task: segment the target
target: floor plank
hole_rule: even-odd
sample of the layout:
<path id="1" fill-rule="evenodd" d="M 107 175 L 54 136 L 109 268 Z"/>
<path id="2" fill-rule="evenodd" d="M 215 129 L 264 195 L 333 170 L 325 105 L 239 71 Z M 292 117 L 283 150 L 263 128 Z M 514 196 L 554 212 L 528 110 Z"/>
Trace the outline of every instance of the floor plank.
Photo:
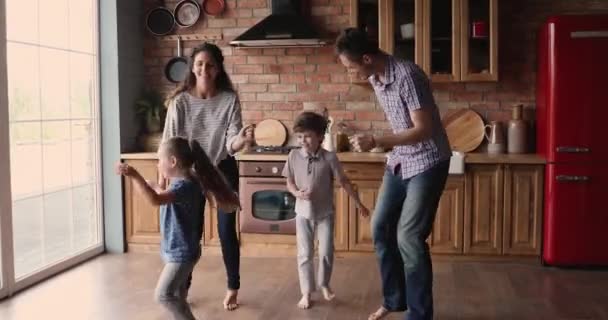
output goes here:
<path id="1" fill-rule="evenodd" d="M 550 319 L 554 320 L 589 319 L 608 319 L 608 272 L 547 268 L 531 263 L 508 263 L 496 261 L 466 261 L 441 258 L 434 265 L 435 319 L 445 320 L 476 319 Z M 242 273 L 241 308 L 233 312 L 223 311 L 221 304 L 225 288 L 225 275 L 221 256 L 202 257 L 195 270 L 190 299 L 198 319 L 213 320 L 226 319 L 245 320 L 363 320 L 381 304 L 381 291 L 376 261 L 372 256 L 337 258 L 332 285 L 338 297 L 332 302 L 320 301 L 318 294 L 311 310 L 300 310 L 295 306 L 300 297 L 295 258 L 243 258 L 241 266 Z M 162 309 L 152 301 L 153 292 L 162 264 L 157 254 L 145 253 L 131 253 L 122 255 L 103 255 L 14 296 L 0 302 L 0 320 L 43 319 L 88 319 L 92 320 L 123 319 L 167 319 Z M 404 313 L 395 313 L 385 319 L 404 319 Z"/>

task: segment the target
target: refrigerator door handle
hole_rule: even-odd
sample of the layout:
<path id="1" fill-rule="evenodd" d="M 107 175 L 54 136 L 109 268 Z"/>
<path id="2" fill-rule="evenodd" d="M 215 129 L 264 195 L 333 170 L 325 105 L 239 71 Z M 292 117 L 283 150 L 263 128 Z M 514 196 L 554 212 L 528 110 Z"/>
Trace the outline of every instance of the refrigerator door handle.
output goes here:
<path id="1" fill-rule="evenodd" d="M 556 181 L 565 182 L 587 182 L 591 179 L 590 178 L 589 176 L 585 176 L 565 175 L 557 175 L 556 177 Z"/>
<path id="2" fill-rule="evenodd" d="M 560 146 L 556 148 L 556 151 L 559 153 L 589 153 L 590 151 L 590 149 L 586 147 L 580 147 L 564 146 Z"/>
<path id="3" fill-rule="evenodd" d="M 579 31 L 571 32 L 570 34 L 571 38 L 608 38 L 608 30 L 591 30 L 589 31 Z"/>

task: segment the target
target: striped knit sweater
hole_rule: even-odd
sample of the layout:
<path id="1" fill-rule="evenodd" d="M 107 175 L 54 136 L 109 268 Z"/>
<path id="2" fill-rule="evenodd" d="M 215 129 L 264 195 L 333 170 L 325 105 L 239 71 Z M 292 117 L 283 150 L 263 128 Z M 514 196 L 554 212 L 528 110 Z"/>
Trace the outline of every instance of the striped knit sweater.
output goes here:
<path id="1" fill-rule="evenodd" d="M 222 91 L 215 96 L 207 99 L 196 97 L 187 92 L 180 93 L 171 101 L 167 113 L 163 135 L 163 141 L 171 137 L 178 136 L 197 140 L 212 162 L 216 165 L 229 155 L 233 155 L 235 151 L 230 147 L 242 127 L 242 120 L 240 104 L 236 92 Z"/>

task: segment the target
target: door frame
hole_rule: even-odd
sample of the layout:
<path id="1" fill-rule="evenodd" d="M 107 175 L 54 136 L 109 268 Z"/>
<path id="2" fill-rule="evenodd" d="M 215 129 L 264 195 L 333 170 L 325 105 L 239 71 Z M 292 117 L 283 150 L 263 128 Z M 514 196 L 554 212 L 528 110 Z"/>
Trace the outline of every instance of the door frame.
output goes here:
<path id="1" fill-rule="evenodd" d="M 10 182 L 10 156 L 8 152 L 0 152 L 0 177 L 7 177 L 4 179 L 0 179 L 0 299 L 8 295 L 14 283 L 14 273 L 12 259 L 13 254 L 12 235 L 11 193 Z M 6 5 L 4 0 L 0 0 L 0 124 L 8 123 L 8 91 L 6 49 Z M 0 150 L 9 150 L 9 128 L 5 125 L 0 125 Z"/>

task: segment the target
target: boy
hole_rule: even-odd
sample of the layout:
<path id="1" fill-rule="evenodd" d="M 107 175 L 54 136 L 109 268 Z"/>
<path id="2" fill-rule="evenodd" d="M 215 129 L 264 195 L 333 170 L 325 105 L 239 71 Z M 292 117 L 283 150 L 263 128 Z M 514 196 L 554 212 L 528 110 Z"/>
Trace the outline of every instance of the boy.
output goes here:
<path id="1" fill-rule="evenodd" d="M 299 278 L 302 297 L 298 304 L 299 308 L 306 309 L 311 306 L 311 294 L 315 289 L 313 269 L 314 235 L 316 229 L 319 246 L 319 259 L 318 280 L 319 286 L 325 299 L 329 301 L 335 297 L 329 285 L 333 265 L 334 239 L 334 209 L 333 196 L 334 192 L 333 181 L 337 181 L 356 202 L 360 213 L 364 217 L 369 217 L 369 211 L 361 202 L 348 179 L 345 175 L 335 153 L 327 151 L 320 147 L 327 125 L 327 119 L 320 115 L 313 112 L 303 112 L 296 118 L 293 130 L 301 147 L 291 151 L 282 174 L 287 178 L 287 188 L 296 198 L 296 233 L 298 253 L 298 264 Z"/>

